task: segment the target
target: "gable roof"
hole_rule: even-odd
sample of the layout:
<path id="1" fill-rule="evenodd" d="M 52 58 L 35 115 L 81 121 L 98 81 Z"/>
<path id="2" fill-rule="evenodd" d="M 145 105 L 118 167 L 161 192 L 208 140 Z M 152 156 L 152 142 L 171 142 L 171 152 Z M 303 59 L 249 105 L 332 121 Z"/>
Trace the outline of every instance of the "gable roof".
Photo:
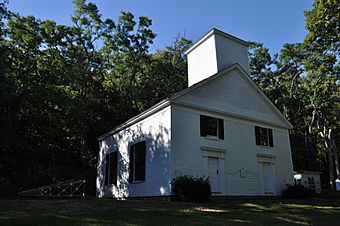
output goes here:
<path id="1" fill-rule="evenodd" d="M 197 83 L 192 86 L 185 89 L 173 95 L 170 99 L 171 102 L 175 102 L 178 99 L 205 85 L 218 78 L 233 70 L 237 69 L 240 73 L 251 85 L 259 94 L 264 100 L 274 111 L 283 121 L 286 125 L 286 128 L 289 129 L 293 128 L 293 126 L 282 114 L 278 109 L 269 99 L 262 91 L 243 68 L 237 63 L 234 64 L 207 78 Z"/>
<path id="2" fill-rule="evenodd" d="M 236 63 L 207 78 L 183 90 L 176 93 L 170 97 L 156 104 L 150 108 L 121 124 L 115 127 L 111 130 L 97 138 L 99 141 L 104 139 L 110 135 L 118 132 L 148 117 L 170 105 L 180 98 L 204 86 L 214 80 L 220 77 L 233 70 L 237 69 L 245 79 L 249 81 L 249 82 L 253 87 L 260 95 L 286 124 L 286 128 L 289 129 L 293 128 L 292 124 L 287 120 L 277 108 L 254 82 L 243 68 L 238 64 Z"/>
<path id="3" fill-rule="evenodd" d="M 219 35 L 227 39 L 231 40 L 247 47 L 251 46 L 250 45 L 250 43 L 241 39 L 237 37 L 224 32 L 218 29 L 214 28 L 212 28 L 212 29 L 202 36 L 188 49 L 185 52 L 186 55 L 193 51 L 196 48 L 206 40 L 210 37 L 215 34 Z"/>
<path id="4" fill-rule="evenodd" d="M 136 123 L 148 117 L 170 105 L 170 103 L 169 98 L 167 98 L 154 105 L 148 109 L 135 116 L 121 124 L 115 127 L 97 138 L 98 141 L 102 140 L 109 136 L 109 135 L 114 134 L 130 126 L 131 125 Z"/>

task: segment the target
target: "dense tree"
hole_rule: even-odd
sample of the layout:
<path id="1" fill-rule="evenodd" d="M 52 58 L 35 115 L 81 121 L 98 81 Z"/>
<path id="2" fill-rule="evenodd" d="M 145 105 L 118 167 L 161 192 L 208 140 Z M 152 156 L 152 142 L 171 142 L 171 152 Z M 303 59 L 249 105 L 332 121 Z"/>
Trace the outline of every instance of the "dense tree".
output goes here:
<path id="1" fill-rule="evenodd" d="M 295 169 L 308 169 L 312 170 L 315 165 L 315 154 L 309 149 L 307 140 L 305 124 L 301 120 L 304 115 L 304 111 L 303 100 L 304 96 L 300 85 L 301 77 L 303 73 L 303 66 L 302 62 L 303 58 L 303 52 L 301 44 L 285 44 L 278 55 L 276 55 L 273 61 L 275 70 L 274 73 L 276 84 L 274 91 L 275 98 L 274 102 L 286 118 L 293 124 L 294 128 L 290 131 L 291 137 L 293 161 Z M 305 153 L 309 151 L 309 159 L 307 162 L 301 153 Z"/>
<path id="2" fill-rule="evenodd" d="M 163 50 L 159 50 L 151 56 L 151 63 L 148 67 L 145 79 L 142 80 L 141 86 L 143 87 L 142 94 L 142 100 L 146 107 L 150 107 L 158 102 L 163 99 L 167 98 L 171 95 L 187 87 L 188 86 L 187 75 L 187 65 L 186 58 L 183 52 L 191 45 L 191 41 L 181 36 L 177 36 L 172 44 L 168 46 Z"/>
<path id="3" fill-rule="evenodd" d="M 339 32 L 340 18 L 339 14 L 340 5 L 339 1 L 329 0 L 325 1 L 315 0 L 313 9 L 306 12 L 306 27 L 309 31 L 303 43 L 291 44 L 285 44 L 279 53 L 273 57 L 269 54 L 269 50 L 258 43 L 253 44 L 250 55 L 250 67 L 252 76 L 254 80 L 294 126 L 291 132 L 291 142 L 294 166 L 296 170 L 324 170 L 328 164 L 330 187 L 334 189 L 335 171 L 339 179 L 338 151 L 336 147 L 336 139 L 339 135 L 339 117 L 340 111 L 339 96 L 339 47 L 340 39 Z"/>
<path id="4" fill-rule="evenodd" d="M 141 86 L 141 82 L 146 76 L 148 66 L 151 62 L 151 57 L 148 53 L 150 44 L 152 44 L 156 35 L 150 30 L 151 20 L 145 17 L 139 17 L 137 24 L 132 13 L 123 11 L 116 25 L 116 30 L 113 35 L 113 39 L 105 42 L 105 51 L 110 61 L 110 69 L 107 74 L 105 84 L 106 89 L 111 90 L 114 88 L 118 90 L 121 96 L 122 108 L 126 113 L 124 119 L 133 115 L 145 109 L 144 103 L 142 102 L 141 95 L 142 87 Z"/>
<path id="5" fill-rule="evenodd" d="M 338 156 L 335 137 L 339 134 L 340 96 L 340 89 L 339 85 L 340 73 L 340 61 L 339 57 L 340 49 L 340 2 L 335 0 L 328 0 L 324 1 L 318 0 L 314 0 L 313 9 L 306 11 L 306 28 L 310 31 L 304 41 L 306 52 L 306 57 L 305 64 L 306 74 L 304 86 L 306 87 L 306 94 L 309 98 L 309 105 L 307 106 L 310 113 L 309 116 L 310 125 L 314 126 L 321 140 L 321 144 L 328 157 L 329 173 L 330 187 L 334 190 L 334 179 L 335 181 L 334 170 L 336 173 L 336 177 L 340 179 L 340 174 Z"/>
<path id="6" fill-rule="evenodd" d="M 7 1 L 5 0 L 1 0 L 0 3 L 0 60 L 1 58 L 0 65 L 0 73 L 3 74 L 8 66 L 8 61 L 5 59 L 7 59 L 8 49 L 4 42 L 5 34 L 5 25 L 4 20 L 8 18 L 8 15 L 9 13 L 6 7 Z"/>
<path id="7" fill-rule="evenodd" d="M 116 125 L 182 88 L 186 70 L 183 49 L 190 43 L 184 38 L 163 53 L 149 54 L 149 47 L 156 35 L 150 30 L 151 22 L 147 17 L 140 17 L 136 23 L 132 13 L 123 12 L 116 23 L 110 19 L 103 20 L 96 6 L 83 0 L 74 0 L 75 9 L 72 19 L 74 26 L 59 25 L 50 20 L 42 21 L 32 16 L 23 17 L 7 11 L 5 2 L 0 4 L 1 33 L 0 40 L 2 51 L 0 90 L 1 94 L 0 108 L 1 112 L 0 145 L 2 157 L 0 161 L 1 173 L 0 178 L 1 188 L 13 191 L 71 178 L 87 178 L 93 183 L 86 187 L 94 189 L 96 159 L 98 151 L 96 137 Z M 177 83 L 175 80 L 167 81 L 169 86 L 154 92 L 151 78 L 161 81 L 170 80 L 159 65 L 165 65 L 167 70 L 175 72 L 174 76 L 183 79 Z M 170 57 L 163 58 L 161 54 Z"/>
<path id="8" fill-rule="evenodd" d="M 274 76 L 273 71 L 272 73 L 271 67 L 273 63 L 273 60 L 269 52 L 269 49 L 263 46 L 263 44 L 261 43 L 252 42 L 249 49 L 250 67 L 250 76 L 251 74 L 253 80 L 262 88 L 267 96 L 269 97 L 274 93 L 272 93 L 275 85 Z"/>

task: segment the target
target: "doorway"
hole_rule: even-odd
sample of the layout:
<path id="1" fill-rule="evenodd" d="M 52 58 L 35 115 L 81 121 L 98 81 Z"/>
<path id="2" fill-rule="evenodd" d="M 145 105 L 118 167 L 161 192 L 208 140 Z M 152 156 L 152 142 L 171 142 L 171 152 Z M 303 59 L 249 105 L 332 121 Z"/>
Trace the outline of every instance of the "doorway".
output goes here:
<path id="1" fill-rule="evenodd" d="M 275 193 L 275 182 L 273 170 L 273 164 L 270 162 L 264 162 L 262 163 L 263 169 L 263 180 L 264 194 L 266 194 L 270 195 L 270 194 L 274 195 Z"/>
<path id="2" fill-rule="evenodd" d="M 211 186 L 211 190 L 212 194 L 221 194 L 221 173 L 222 173 L 219 166 L 219 158 L 217 157 L 210 157 L 209 155 L 208 160 L 208 174 Z"/>

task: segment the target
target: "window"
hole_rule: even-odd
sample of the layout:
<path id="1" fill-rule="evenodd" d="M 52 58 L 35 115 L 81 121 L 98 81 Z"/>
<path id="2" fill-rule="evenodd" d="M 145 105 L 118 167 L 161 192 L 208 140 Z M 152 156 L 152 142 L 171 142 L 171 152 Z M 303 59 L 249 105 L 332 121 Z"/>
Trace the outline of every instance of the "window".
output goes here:
<path id="1" fill-rule="evenodd" d="M 211 117 L 210 116 L 200 115 L 200 132 L 201 136 L 205 137 L 210 136 L 217 137 L 220 139 L 224 139 L 224 123 L 223 119 Z"/>
<path id="2" fill-rule="evenodd" d="M 272 129 L 265 128 L 261 127 L 255 126 L 256 144 L 256 145 L 260 145 L 273 147 L 273 136 Z"/>
<path id="3" fill-rule="evenodd" d="M 315 182 L 314 177 L 308 177 L 308 188 L 311 190 L 315 191 L 316 187 L 315 189 Z"/>
<path id="4" fill-rule="evenodd" d="M 106 155 L 106 160 L 105 177 L 105 185 L 114 184 L 116 185 L 117 183 L 117 168 L 118 164 L 117 160 L 117 151 L 110 153 Z"/>
<path id="5" fill-rule="evenodd" d="M 146 156 L 146 143 L 147 142 L 144 141 L 140 142 L 130 146 L 129 170 L 129 182 L 144 181 L 145 181 L 145 172 L 146 166 L 145 168 Z"/>

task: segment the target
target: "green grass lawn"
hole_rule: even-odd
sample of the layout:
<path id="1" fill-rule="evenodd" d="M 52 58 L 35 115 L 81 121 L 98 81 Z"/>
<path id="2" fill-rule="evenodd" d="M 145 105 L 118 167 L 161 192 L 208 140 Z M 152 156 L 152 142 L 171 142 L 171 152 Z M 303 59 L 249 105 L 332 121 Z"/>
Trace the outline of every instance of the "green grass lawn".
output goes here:
<path id="1" fill-rule="evenodd" d="M 0 225 L 162 225 L 160 226 L 169 225 L 340 225 L 340 200 L 321 199 L 303 200 L 286 200 L 282 199 L 270 200 L 216 200 L 205 203 L 198 204 L 148 200 L 134 200 L 122 201 L 98 199 L 91 198 L 89 199 L 35 199 L 31 200 L 25 199 L 0 199 Z"/>

